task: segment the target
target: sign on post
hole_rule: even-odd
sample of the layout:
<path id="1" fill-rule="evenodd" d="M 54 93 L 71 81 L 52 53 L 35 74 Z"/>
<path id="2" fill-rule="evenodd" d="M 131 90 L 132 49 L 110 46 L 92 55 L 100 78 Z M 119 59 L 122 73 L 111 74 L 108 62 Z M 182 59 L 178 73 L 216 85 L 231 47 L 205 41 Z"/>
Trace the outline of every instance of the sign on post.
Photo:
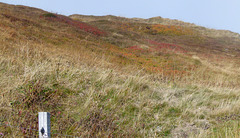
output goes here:
<path id="1" fill-rule="evenodd" d="M 46 112 L 39 112 L 38 115 L 39 133 L 39 138 L 49 138 L 51 137 L 50 132 L 50 113 Z"/>

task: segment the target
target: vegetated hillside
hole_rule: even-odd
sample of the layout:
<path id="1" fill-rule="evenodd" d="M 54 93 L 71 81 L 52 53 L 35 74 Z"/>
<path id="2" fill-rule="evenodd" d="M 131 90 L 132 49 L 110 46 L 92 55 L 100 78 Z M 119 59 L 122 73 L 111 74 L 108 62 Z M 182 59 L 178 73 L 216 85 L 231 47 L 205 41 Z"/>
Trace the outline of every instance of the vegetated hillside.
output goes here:
<path id="1" fill-rule="evenodd" d="M 240 87 L 240 42 L 237 34 L 226 31 L 211 30 L 186 23 L 159 18 L 145 19 L 130 19 L 111 16 L 96 17 L 92 16 L 74 15 L 69 17 L 51 13 L 39 9 L 22 6 L 17 6 L 0 3 L 0 91 L 1 95 L 0 110 L 0 134 L 8 137 L 35 136 L 38 132 L 25 130 L 18 127 L 25 128 L 37 129 L 37 112 L 42 111 L 51 112 L 52 137 L 67 135 L 86 137 L 210 137 L 239 137 L 239 109 L 240 102 L 239 97 Z"/>
<path id="2" fill-rule="evenodd" d="M 90 16 L 74 14 L 70 16 L 71 18 L 81 20 L 85 22 L 89 22 L 102 20 L 115 21 L 129 22 L 136 23 L 140 23 L 155 24 L 168 25 L 181 26 L 188 27 L 197 31 L 203 35 L 213 37 L 225 37 L 238 38 L 239 40 L 240 34 L 236 33 L 226 30 L 220 30 L 205 28 L 207 27 L 198 26 L 192 23 L 189 23 L 181 21 L 174 19 L 174 20 L 166 18 L 158 17 L 153 17 L 148 19 L 136 18 L 131 18 L 119 17 L 110 15 L 106 16 Z"/>

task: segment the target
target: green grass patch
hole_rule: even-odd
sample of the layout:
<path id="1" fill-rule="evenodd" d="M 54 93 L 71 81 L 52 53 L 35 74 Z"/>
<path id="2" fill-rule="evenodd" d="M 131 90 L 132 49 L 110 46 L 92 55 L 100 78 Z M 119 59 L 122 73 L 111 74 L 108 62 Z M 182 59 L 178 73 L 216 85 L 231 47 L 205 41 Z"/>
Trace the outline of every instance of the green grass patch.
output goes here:
<path id="1" fill-rule="evenodd" d="M 46 13 L 42 15 L 45 17 L 49 17 L 54 18 L 58 17 L 54 14 L 52 13 Z"/>

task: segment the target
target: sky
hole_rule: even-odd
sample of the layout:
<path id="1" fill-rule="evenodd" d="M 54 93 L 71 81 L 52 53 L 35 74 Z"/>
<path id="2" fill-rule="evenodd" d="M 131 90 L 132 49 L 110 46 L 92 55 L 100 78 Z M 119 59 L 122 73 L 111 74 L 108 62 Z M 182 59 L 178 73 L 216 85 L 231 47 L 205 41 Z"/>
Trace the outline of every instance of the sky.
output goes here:
<path id="1" fill-rule="evenodd" d="M 0 2 L 18 5 L 22 5 L 34 7 L 42 9 L 47 11 L 61 14 L 66 15 L 76 14 L 89 15 L 95 15 L 99 16 L 106 15 L 112 15 L 133 18 L 131 17 L 145 18 L 149 18 L 153 17 L 160 16 L 164 18 L 176 19 L 192 23 L 210 28 L 228 30 L 235 32 L 240 33 L 240 0 L 83 0 L 21 0 L 0 0 Z"/>

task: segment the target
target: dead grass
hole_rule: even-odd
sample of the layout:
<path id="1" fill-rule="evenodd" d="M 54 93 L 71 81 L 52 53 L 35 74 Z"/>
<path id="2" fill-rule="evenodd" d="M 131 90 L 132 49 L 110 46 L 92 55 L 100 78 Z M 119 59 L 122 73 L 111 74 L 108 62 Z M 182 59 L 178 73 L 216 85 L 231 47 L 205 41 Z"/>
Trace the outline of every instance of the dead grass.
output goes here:
<path id="1" fill-rule="evenodd" d="M 210 74 L 206 74 L 208 69 L 193 70 L 191 74 L 184 79 L 166 80 L 162 80 L 160 76 L 143 74 L 143 72 L 129 71 L 129 69 L 120 69 L 112 65 L 108 62 L 107 57 L 93 57 L 81 50 L 72 51 L 71 48 L 60 48 L 58 49 L 41 46 L 26 44 L 22 46 L 19 44 L 1 48 L 1 89 L 2 93 L 1 106 L 2 113 L 8 113 L 13 115 L 10 118 L 2 114 L 2 121 L 6 121 L 15 125 L 20 121 L 21 126 L 28 127 L 30 122 L 23 121 L 27 115 L 32 118 L 31 122 L 35 122 L 37 112 L 43 110 L 51 112 L 53 116 L 53 131 L 75 135 L 88 136 L 106 136 L 115 137 L 116 135 L 126 137 L 139 136 L 143 135 L 147 137 L 162 136 L 179 136 L 183 137 L 192 133 L 201 135 L 199 132 L 205 131 L 216 126 L 217 118 L 225 115 L 238 114 L 237 109 L 240 103 L 239 98 L 239 87 L 236 85 L 223 85 L 235 77 L 233 76 L 219 77 L 224 75 L 220 73 Z M 44 108 L 39 102 L 39 95 L 43 92 L 52 96 L 41 97 L 45 100 Z M 8 128 L 3 132 L 9 136 L 16 136 L 15 129 L 8 130 Z M 112 131 L 108 131 L 103 126 L 107 126 Z M 73 123 L 65 125 L 69 121 Z M 21 103 L 19 107 L 15 105 Z M 23 115 L 19 115 L 20 110 Z M 21 132 L 23 136 L 26 133 Z M 89 130 L 90 127 L 95 129 Z M 92 122 L 87 126 L 88 122 Z"/>
<path id="2" fill-rule="evenodd" d="M 52 22 L 38 17 L 46 12 L 36 12 L 29 18 L 18 16 L 14 11 L 5 13 L 10 17 L 18 20 L 12 20 L 0 14 L 0 47 L 0 123 L 6 123 L 16 126 L 37 129 L 37 111 L 49 111 L 52 116 L 52 132 L 83 137 L 207 137 L 239 137 L 238 119 L 240 102 L 239 97 L 240 92 L 239 63 L 236 58 L 227 56 L 219 62 L 213 58 L 205 57 L 198 53 L 188 55 L 180 53 L 170 52 L 163 55 L 150 53 L 137 54 L 132 58 L 123 54 L 129 54 L 127 50 L 112 44 L 104 38 L 99 38 L 89 33 L 75 29 L 64 24 Z M 170 75 L 150 71 L 145 68 L 160 64 L 165 65 L 165 61 L 169 62 L 173 70 L 182 69 L 187 73 L 183 75 L 174 74 Z M 31 132 L 12 127 L 0 126 L 0 132 L 7 137 L 21 137 L 31 135 L 36 135 L 36 132 Z M 136 37 L 132 43 L 142 43 L 151 46 Z M 25 26 L 23 18 L 32 23 Z M 137 61 L 147 61 L 144 66 Z M 133 35 L 139 36 L 138 32 Z M 52 134 L 57 137 L 61 135 Z M 122 35 L 129 32 L 125 31 Z M 133 38 L 129 37 L 129 41 Z"/>

